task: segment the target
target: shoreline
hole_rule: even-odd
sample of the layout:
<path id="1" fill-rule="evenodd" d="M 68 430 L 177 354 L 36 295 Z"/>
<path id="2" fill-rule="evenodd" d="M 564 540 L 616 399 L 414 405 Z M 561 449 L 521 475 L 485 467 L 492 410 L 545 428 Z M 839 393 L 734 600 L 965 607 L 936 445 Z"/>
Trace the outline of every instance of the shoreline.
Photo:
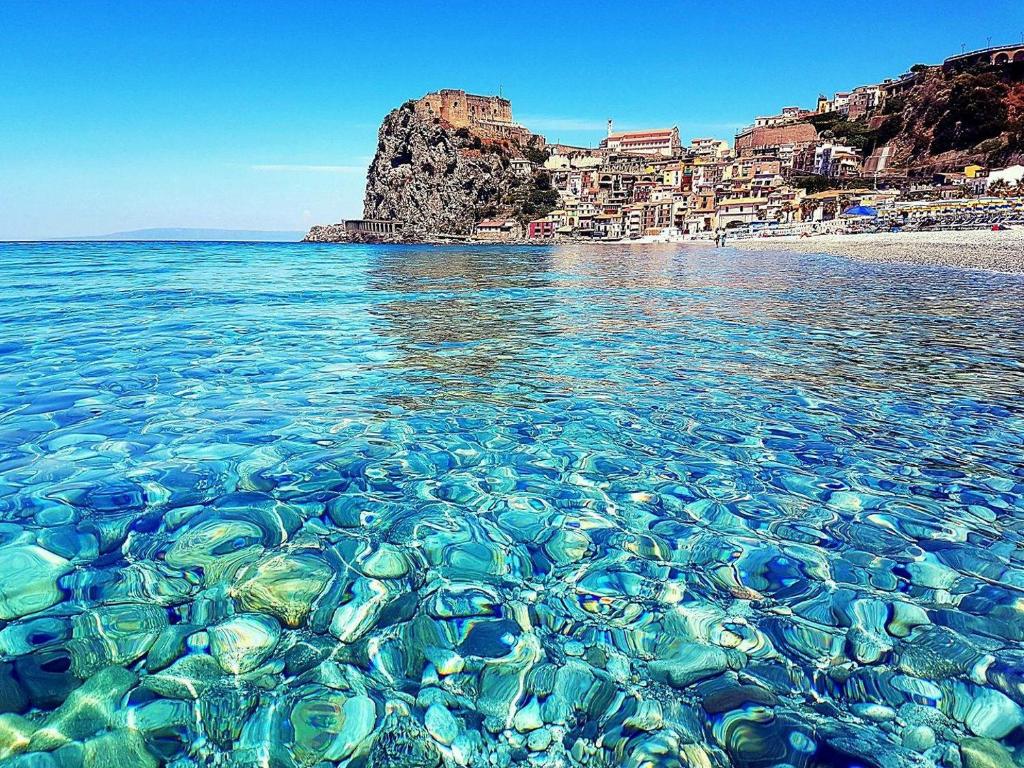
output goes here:
<path id="1" fill-rule="evenodd" d="M 749 251 L 784 251 L 813 254 L 825 254 L 874 263 L 943 266 L 961 269 L 975 269 L 1014 274 L 1024 273 L 1024 229 L 1010 229 L 1002 231 L 980 230 L 938 231 L 828 235 L 821 235 L 808 238 L 793 237 L 755 238 L 727 242 L 727 247 Z"/>
<path id="2" fill-rule="evenodd" d="M 728 240 L 725 248 L 744 251 L 781 251 L 838 256 L 871 263 L 901 264 L 971 269 L 1012 274 L 1024 274 L 1024 228 L 999 231 L 983 230 L 961 230 L 852 234 L 827 234 L 804 238 L 793 236 Z M 440 237 L 418 240 L 402 240 L 372 243 L 376 245 L 393 245 L 501 247 L 540 247 L 585 245 L 641 247 L 654 246 L 680 246 L 691 248 L 715 249 L 712 240 L 679 240 L 675 241 L 563 239 L 546 241 L 517 240 L 504 242 L 468 239 L 448 239 Z M 304 241 L 309 244 L 330 244 L 330 241 Z M 368 244 L 350 241 L 346 244 Z"/>

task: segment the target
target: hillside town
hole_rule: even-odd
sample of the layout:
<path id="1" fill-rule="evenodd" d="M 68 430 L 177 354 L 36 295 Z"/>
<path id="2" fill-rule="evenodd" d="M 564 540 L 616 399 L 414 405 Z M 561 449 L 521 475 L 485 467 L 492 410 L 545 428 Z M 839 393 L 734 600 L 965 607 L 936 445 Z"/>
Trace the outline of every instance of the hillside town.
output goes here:
<path id="1" fill-rule="evenodd" d="M 677 126 L 621 130 L 609 119 L 606 134 L 594 148 L 552 142 L 515 122 L 509 100 L 451 89 L 434 92 L 407 104 L 418 118 L 449 131 L 467 143 L 460 156 L 499 154 L 512 183 L 502 194 L 466 201 L 471 210 L 469 229 L 426 227 L 443 238 L 494 242 L 676 240 L 783 235 L 808 235 L 903 228 L 968 229 L 1024 223 L 1024 165 L 1014 162 L 1001 167 L 957 160 L 978 156 L 949 150 L 928 164 L 914 163 L 897 132 L 916 133 L 901 114 L 935 80 L 949 82 L 960 75 L 992 78 L 1001 75 L 1016 84 L 1009 117 L 1024 126 L 1024 43 L 961 53 L 933 66 L 917 65 L 902 76 L 815 98 L 810 107 L 784 106 L 774 114 L 759 116 L 729 140 L 705 136 L 684 141 Z M 411 215 L 397 215 L 388 205 L 396 199 L 405 204 L 418 186 L 443 185 L 458 163 L 450 161 L 448 171 L 402 150 L 370 170 L 365 219 L 341 223 L 341 236 L 382 240 L 409 238 L 430 198 L 405 206 Z M 937 133 L 931 144 L 935 152 L 976 140 L 957 136 L 947 141 Z M 310 239 L 335 237 L 323 228 Z M 423 142 L 411 141 L 411 153 Z"/>
<path id="2" fill-rule="evenodd" d="M 985 225 L 994 220 L 1024 220 L 1024 165 L 991 170 L 977 165 L 912 180 L 907 170 L 888 166 L 889 150 L 883 145 L 866 156 L 856 147 L 839 143 L 810 120 L 819 116 L 879 122 L 890 100 L 897 99 L 921 74 L 912 71 L 899 78 L 818 97 L 813 109 L 785 106 L 775 115 L 759 116 L 729 141 L 698 137 L 683 145 L 677 127 L 617 132 L 609 120 L 607 136 L 596 149 L 553 145 L 543 165 L 559 195 L 558 207 L 546 216 L 527 222 L 521 235 L 530 240 L 571 237 L 602 239 L 666 238 L 705 235 L 724 229 L 738 235 L 830 231 L 862 225 L 863 212 L 879 212 L 887 226 Z M 948 69 L 979 63 L 1005 67 L 1024 62 L 1024 45 L 978 51 L 947 59 L 942 66 Z M 517 235 L 515 222 L 486 220 L 477 227 L 477 239 L 500 239 Z M 834 188 L 810 192 L 810 183 Z"/>

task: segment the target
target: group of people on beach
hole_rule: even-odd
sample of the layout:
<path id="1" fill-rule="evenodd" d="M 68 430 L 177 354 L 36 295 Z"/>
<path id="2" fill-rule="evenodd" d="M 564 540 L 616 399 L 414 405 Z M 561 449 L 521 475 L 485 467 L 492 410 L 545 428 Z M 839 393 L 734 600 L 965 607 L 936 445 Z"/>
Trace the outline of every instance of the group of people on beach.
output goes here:
<path id="1" fill-rule="evenodd" d="M 725 228 L 719 227 L 715 232 L 715 239 L 716 247 L 724 247 L 726 243 L 727 232 Z"/>

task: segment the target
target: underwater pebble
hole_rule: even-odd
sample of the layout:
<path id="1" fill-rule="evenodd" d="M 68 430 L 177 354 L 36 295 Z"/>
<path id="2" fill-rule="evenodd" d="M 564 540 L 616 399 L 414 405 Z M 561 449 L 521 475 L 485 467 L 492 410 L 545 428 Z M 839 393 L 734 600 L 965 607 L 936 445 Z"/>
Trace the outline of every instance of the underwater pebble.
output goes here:
<path id="1" fill-rule="evenodd" d="M 960 752 L 965 768 L 1016 768 L 1010 755 L 1005 748 L 993 739 L 977 737 L 967 737 L 960 744 Z"/>
<path id="2" fill-rule="evenodd" d="M 240 574 L 238 580 L 231 590 L 246 610 L 273 615 L 288 628 L 302 626 L 313 604 L 326 588 L 333 574 L 329 565 L 313 553 L 297 552 L 271 556 L 254 564 Z"/>
<path id="3" fill-rule="evenodd" d="M 0 715 L 0 760 L 4 760 L 25 751 L 29 747 L 31 739 L 37 727 L 34 723 L 17 714 L 6 713 Z"/>
<path id="4" fill-rule="evenodd" d="M 114 766 L 121 768 L 158 768 L 159 762 L 156 757 L 147 750 L 144 739 L 137 731 L 127 729 L 108 732 L 84 742 L 83 768 L 110 768 Z"/>
<path id="5" fill-rule="evenodd" d="M 275 619 L 257 614 L 243 614 L 235 617 L 212 627 L 208 630 L 211 654 L 226 673 L 237 675 L 254 670 L 268 657 L 279 640 L 281 633 L 280 625 Z"/>
<path id="6" fill-rule="evenodd" d="M 916 752 L 924 752 L 930 749 L 936 744 L 936 737 L 934 732 L 929 726 L 911 726 L 904 730 L 902 734 L 902 740 L 903 746 Z"/>
<path id="7" fill-rule="evenodd" d="M 675 688 L 683 689 L 696 682 L 714 676 L 731 668 L 738 668 L 741 664 L 742 655 L 712 647 L 693 646 L 690 653 L 685 657 L 654 661 L 648 664 L 648 668 L 653 679 L 670 685 Z"/>
<path id="8" fill-rule="evenodd" d="M 552 734 L 547 729 L 541 729 L 531 732 L 527 740 L 527 746 L 530 751 L 538 752 L 547 750 L 552 741 Z"/>
<path id="9" fill-rule="evenodd" d="M 85 683 L 70 694 L 61 706 L 50 715 L 32 738 L 32 750 L 51 750 L 70 742 L 84 739 L 114 724 L 120 700 L 137 681 L 137 674 L 119 667 L 108 667 L 89 678 Z"/>
<path id="10" fill-rule="evenodd" d="M 0 547 L 0 619 L 12 620 L 46 609 L 59 601 L 62 595 L 56 583 L 60 577 L 71 571 L 73 565 L 66 559 L 34 545 L 12 545 Z"/>
<path id="11" fill-rule="evenodd" d="M 424 724 L 427 731 L 439 742 L 447 746 L 452 744 L 458 735 L 458 723 L 452 714 L 442 705 L 434 703 L 426 711 L 424 717 Z"/>

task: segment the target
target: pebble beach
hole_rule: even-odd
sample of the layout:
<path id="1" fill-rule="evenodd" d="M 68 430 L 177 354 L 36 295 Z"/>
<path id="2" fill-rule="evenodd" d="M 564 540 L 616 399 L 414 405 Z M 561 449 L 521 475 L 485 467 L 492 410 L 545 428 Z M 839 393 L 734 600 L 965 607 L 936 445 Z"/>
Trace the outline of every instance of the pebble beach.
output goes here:
<path id="1" fill-rule="evenodd" d="M 849 235 L 823 235 L 810 238 L 786 237 L 734 241 L 729 245 L 746 250 L 781 250 L 811 253 L 825 253 L 871 262 L 919 264 L 1018 273 L 1024 272 L 1024 228 L 996 232 L 987 230 L 884 233 Z"/>

